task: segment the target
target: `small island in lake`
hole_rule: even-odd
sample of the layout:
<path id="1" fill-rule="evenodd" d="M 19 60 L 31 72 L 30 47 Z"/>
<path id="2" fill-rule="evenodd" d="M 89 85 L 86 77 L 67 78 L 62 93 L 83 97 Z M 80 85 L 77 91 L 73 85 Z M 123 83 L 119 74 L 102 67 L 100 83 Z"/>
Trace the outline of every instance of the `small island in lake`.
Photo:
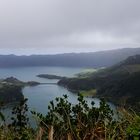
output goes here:
<path id="1" fill-rule="evenodd" d="M 54 75 L 48 74 L 40 74 L 38 75 L 37 76 L 37 77 L 49 79 L 60 79 L 58 80 L 63 79 L 67 77 Z"/>

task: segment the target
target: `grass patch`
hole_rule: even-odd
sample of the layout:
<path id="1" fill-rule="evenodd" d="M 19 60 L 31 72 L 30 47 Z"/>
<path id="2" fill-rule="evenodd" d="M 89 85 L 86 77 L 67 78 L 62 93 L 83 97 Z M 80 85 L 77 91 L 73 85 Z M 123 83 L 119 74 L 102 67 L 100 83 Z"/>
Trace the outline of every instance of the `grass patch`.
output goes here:
<path id="1" fill-rule="evenodd" d="M 96 95 L 97 91 L 96 89 L 91 89 L 93 90 L 84 90 L 80 91 L 80 94 L 85 97 L 87 96 L 91 96 L 91 97 Z"/>
<path id="2" fill-rule="evenodd" d="M 86 78 L 92 76 L 95 72 L 99 71 L 96 69 L 85 69 L 85 70 L 75 75 L 79 78 Z"/>

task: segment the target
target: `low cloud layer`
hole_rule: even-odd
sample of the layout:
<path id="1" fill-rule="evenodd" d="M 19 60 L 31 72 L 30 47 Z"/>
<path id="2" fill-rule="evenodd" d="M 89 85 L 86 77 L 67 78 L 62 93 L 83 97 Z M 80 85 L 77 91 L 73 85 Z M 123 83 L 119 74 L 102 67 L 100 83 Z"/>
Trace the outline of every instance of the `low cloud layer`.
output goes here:
<path id="1" fill-rule="evenodd" d="M 52 54 L 68 52 L 83 52 L 96 51 L 129 47 L 133 48 L 136 47 L 140 47 L 140 7 L 140 0 L 115 0 L 117 1 L 109 0 L 87 0 L 89 1 L 83 0 L 26 0 L 22 1 L 18 0 L 5 0 L 0 2 L 0 50 L 1 54 L 12 54 L 10 53 L 19 54 Z"/>

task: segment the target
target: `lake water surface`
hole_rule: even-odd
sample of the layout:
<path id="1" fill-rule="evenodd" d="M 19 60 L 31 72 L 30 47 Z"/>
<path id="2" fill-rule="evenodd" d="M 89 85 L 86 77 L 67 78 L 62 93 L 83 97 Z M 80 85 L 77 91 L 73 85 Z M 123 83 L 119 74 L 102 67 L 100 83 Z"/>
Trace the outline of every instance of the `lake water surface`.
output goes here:
<path id="1" fill-rule="evenodd" d="M 27 103 L 31 111 L 32 110 L 36 110 L 36 111 L 41 113 L 46 114 L 48 110 L 47 108 L 50 101 L 56 99 L 54 98 L 59 97 L 65 94 L 67 94 L 69 98 L 69 101 L 74 104 L 75 103 L 77 102 L 77 95 L 58 85 L 53 84 L 51 85 L 48 84 L 44 85 L 40 85 L 32 87 L 26 87 L 23 89 L 23 93 L 26 99 L 27 97 L 28 99 L 28 103 Z M 84 68 L 78 68 L 60 67 L 21 67 L 19 68 L 4 68 L 0 69 L 0 78 L 4 78 L 8 77 L 13 76 L 23 81 L 36 81 L 46 83 L 48 82 L 55 83 L 58 81 L 56 80 L 52 80 L 36 77 L 36 75 L 41 74 L 54 74 L 59 76 L 63 76 L 72 77 L 76 74 L 84 70 Z M 87 98 L 85 99 L 89 102 L 93 101 L 95 102 L 95 106 L 99 106 L 99 99 L 94 98 Z"/>

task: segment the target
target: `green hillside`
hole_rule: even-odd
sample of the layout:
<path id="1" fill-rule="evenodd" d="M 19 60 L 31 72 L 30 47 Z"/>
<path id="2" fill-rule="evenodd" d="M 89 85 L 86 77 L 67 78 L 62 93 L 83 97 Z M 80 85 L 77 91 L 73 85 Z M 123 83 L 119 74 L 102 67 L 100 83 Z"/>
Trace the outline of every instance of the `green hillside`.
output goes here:
<path id="1" fill-rule="evenodd" d="M 89 91 L 95 89 L 96 89 L 96 96 L 101 97 L 103 97 L 114 103 L 128 107 L 132 107 L 135 109 L 139 110 L 140 106 L 140 97 L 139 93 L 140 89 L 140 55 L 135 55 L 137 56 L 132 56 L 121 62 L 115 65 L 114 66 L 99 70 L 93 73 L 93 74 L 86 77 L 68 78 L 67 78 L 60 80 L 58 84 L 62 85 L 62 86 L 66 87 L 71 90 L 78 92 L 82 91 L 80 90 Z M 95 96 L 95 94 L 92 95 Z"/>

